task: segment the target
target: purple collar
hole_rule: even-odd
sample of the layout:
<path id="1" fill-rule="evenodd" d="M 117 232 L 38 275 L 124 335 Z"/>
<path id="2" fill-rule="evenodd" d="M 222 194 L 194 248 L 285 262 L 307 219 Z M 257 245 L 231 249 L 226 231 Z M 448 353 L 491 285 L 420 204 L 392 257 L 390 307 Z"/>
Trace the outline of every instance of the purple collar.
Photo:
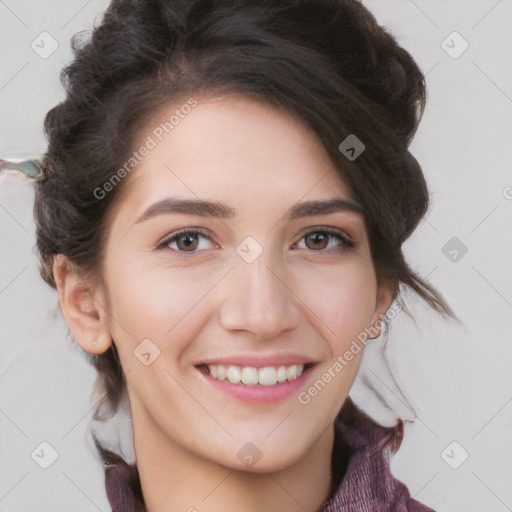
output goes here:
<path id="1" fill-rule="evenodd" d="M 331 463 L 333 479 L 330 494 L 323 504 L 318 508 L 317 512 L 434 512 L 432 509 L 411 498 L 405 485 L 393 477 L 390 471 L 389 460 L 390 448 L 398 449 L 403 435 L 403 426 L 400 421 L 395 428 L 382 427 L 355 406 L 351 399 L 347 398 L 335 421 L 335 438 Z M 105 468 L 105 481 L 107 496 L 112 508 L 112 512 L 146 512 L 137 468 L 135 464 L 129 465 L 118 455 L 101 447 L 95 438 L 96 446 L 101 454 Z"/>

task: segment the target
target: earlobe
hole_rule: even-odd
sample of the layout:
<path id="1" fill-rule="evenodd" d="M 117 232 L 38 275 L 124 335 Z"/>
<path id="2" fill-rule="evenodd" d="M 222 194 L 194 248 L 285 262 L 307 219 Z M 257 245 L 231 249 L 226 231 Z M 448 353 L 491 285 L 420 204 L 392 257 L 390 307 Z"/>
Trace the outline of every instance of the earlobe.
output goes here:
<path id="1" fill-rule="evenodd" d="M 66 257 L 60 254 L 55 257 L 53 268 L 53 272 L 59 296 L 59 302 L 62 313 L 69 328 L 78 342 L 88 353 L 97 355 L 105 352 L 111 346 L 112 340 L 108 326 L 108 316 L 103 306 L 104 302 L 100 288 L 83 282 L 79 277 Z"/>
<path id="2" fill-rule="evenodd" d="M 388 281 L 385 281 L 380 283 L 377 289 L 376 301 L 374 313 L 372 317 L 372 326 L 379 331 L 379 336 L 381 335 L 384 322 L 384 318 L 386 313 L 390 307 L 394 296 L 394 292 L 395 288 L 392 282 Z"/>

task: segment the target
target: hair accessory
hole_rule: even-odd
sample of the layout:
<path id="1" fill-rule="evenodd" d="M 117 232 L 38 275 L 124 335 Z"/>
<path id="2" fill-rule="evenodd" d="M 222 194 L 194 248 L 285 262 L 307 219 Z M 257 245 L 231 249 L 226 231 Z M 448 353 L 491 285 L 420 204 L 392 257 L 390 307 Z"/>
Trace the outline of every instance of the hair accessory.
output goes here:
<path id="1" fill-rule="evenodd" d="M 0 159 L 0 172 L 13 173 L 21 175 L 30 181 L 37 181 L 44 178 L 43 170 L 40 161 L 36 159 L 16 160 L 10 160 Z"/>

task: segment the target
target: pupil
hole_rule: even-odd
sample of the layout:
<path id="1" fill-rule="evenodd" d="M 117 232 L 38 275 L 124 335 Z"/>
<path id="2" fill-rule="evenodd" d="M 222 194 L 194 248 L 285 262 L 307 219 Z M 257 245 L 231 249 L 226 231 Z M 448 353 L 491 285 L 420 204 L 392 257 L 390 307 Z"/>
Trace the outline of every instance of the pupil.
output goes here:
<path id="1" fill-rule="evenodd" d="M 197 236 L 195 235 L 183 235 L 180 240 L 182 242 L 184 242 L 186 248 L 190 248 L 191 244 L 192 246 L 196 240 L 193 239 Z"/>
<path id="2" fill-rule="evenodd" d="M 316 233 L 312 235 L 311 236 L 310 238 L 314 239 L 314 243 L 317 243 L 319 240 L 320 238 L 320 243 L 326 239 L 327 238 L 324 234 L 320 233 Z"/>

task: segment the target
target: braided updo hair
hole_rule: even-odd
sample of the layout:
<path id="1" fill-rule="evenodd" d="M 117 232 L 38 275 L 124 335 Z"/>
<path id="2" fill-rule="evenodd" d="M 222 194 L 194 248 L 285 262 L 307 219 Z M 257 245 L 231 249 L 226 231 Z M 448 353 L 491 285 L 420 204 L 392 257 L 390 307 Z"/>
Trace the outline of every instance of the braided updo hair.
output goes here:
<path id="1" fill-rule="evenodd" d="M 420 166 L 408 149 L 426 104 L 425 78 L 411 56 L 358 0 L 113 0 L 89 38 L 80 33 L 72 37 L 73 60 L 60 74 L 67 98 L 48 112 L 44 125 L 49 144 L 42 163 L 45 178 L 36 183 L 34 211 L 41 276 L 51 287 L 56 287 L 52 269 L 54 256 L 62 253 L 82 277 L 99 278 L 108 232 L 108 216 L 127 182 L 123 180 L 102 199 L 93 193 L 127 161 L 139 131 L 151 116 L 164 106 L 204 94 L 240 94 L 285 110 L 315 131 L 331 158 L 340 177 L 348 185 L 355 199 L 363 205 L 373 262 L 378 279 L 389 278 L 396 284 L 394 298 L 402 302 L 404 286 L 410 289 L 441 315 L 456 317 L 437 291 L 407 266 L 401 247 L 428 210 L 430 196 Z M 125 383 L 114 344 L 103 354 L 89 358 L 99 373 L 95 389 L 101 391 L 95 417 L 103 406 L 116 411 Z M 352 133 L 365 144 L 365 151 L 352 162 L 339 150 L 339 144 Z"/>

